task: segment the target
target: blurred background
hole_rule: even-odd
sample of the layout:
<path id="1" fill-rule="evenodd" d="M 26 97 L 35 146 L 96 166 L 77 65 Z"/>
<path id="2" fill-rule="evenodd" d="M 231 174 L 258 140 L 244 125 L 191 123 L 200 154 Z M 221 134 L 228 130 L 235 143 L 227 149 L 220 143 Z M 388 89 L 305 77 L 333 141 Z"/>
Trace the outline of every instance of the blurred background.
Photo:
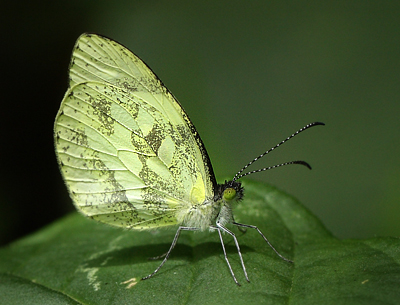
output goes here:
<path id="1" fill-rule="evenodd" d="M 231 177 L 250 160 L 308 123 L 321 120 L 326 126 L 313 128 L 293 139 L 254 165 L 252 169 L 292 160 L 307 160 L 313 167 L 312 172 L 301 166 L 290 166 L 253 175 L 251 179 L 268 182 L 296 197 L 316 215 L 338 238 L 363 238 L 388 235 L 399 236 L 400 230 L 400 61 L 400 2 L 396 1 L 238 1 L 83 1 L 10 1 L 2 5 L 0 20 L 1 28 L 1 106 L 0 244 L 4 244 L 35 231 L 74 210 L 58 170 L 53 147 L 53 121 L 67 87 L 67 71 L 71 53 L 76 39 L 82 32 L 93 32 L 105 35 L 124 44 L 148 64 L 183 105 L 204 140 L 218 180 Z"/>

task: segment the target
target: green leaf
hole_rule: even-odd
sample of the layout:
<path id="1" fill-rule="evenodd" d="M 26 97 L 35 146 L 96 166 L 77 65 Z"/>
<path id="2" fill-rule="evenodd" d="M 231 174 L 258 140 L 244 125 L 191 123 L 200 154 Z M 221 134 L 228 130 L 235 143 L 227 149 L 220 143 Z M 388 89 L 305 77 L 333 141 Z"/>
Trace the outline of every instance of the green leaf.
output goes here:
<path id="1" fill-rule="evenodd" d="M 294 264 L 287 263 L 278 257 L 255 230 L 249 229 L 244 233 L 232 228 L 237 235 L 251 283 L 246 283 L 234 243 L 228 235 L 223 236 L 232 267 L 242 287 L 235 285 L 225 261 L 217 232 L 183 232 L 169 259 L 156 276 L 144 281 L 139 280 L 153 271 L 161 262 L 147 259 L 167 252 L 175 233 L 172 229 L 149 232 L 137 232 L 118 229 L 89 220 L 76 213 L 66 217 L 43 229 L 0 250 L 0 304 L 247 304 L 397 304 L 400 299 L 400 238 L 387 237 L 364 240 L 339 240 L 333 237 L 314 216 L 294 199 L 270 186 L 252 182 L 245 182 L 246 193 L 244 201 L 238 204 L 234 212 L 237 222 L 256 225 L 283 256 L 295 260 Z M 123 283 L 134 278 L 131 282 Z"/>

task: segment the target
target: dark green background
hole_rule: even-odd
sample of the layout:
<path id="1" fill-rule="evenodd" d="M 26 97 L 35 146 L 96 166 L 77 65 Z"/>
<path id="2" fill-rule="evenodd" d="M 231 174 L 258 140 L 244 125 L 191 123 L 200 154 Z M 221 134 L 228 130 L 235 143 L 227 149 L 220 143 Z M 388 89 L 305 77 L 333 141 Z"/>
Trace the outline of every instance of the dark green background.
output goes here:
<path id="1" fill-rule="evenodd" d="M 292 140 L 255 165 L 254 169 L 290 160 L 303 159 L 313 165 L 313 172 L 296 165 L 251 176 L 257 180 L 268 182 L 292 194 L 317 215 L 336 236 L 344 238 L 359 238 L 381 235 L 400 236 L 400 191 L 398 185 L 400 178 L 400 119 L 400 1 L 294 1 L 75 1 L 43 2 L 29 1 L 3 5 L 0 18 L 1 32 L 1 123 L 0 242 L 5 243 L 39 228 L 73 209 L 57 168 L 52 141 L 53 121 L 67 86 L 67 67 L 75 40 L 83 32 L 94 32 L 108 36 L 122 43 L 142 58 L 156 73 L 182 104 L 200 133 L 211 157 L 217 179 L 230 177 L 250 160 L 307 123 L 318 120 L 326 123 L 326 127 L 316 127 Z"/>

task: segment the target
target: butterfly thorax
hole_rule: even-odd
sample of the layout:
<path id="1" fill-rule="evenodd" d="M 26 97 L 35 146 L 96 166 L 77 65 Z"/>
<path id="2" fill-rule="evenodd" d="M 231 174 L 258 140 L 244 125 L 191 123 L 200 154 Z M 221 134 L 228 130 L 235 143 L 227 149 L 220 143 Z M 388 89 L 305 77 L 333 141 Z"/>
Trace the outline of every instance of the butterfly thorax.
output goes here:
<path id="1" fill-rule="evenodd" d="M 224 225 L 227 223 L 232 223 L 234 220 L 232 210 L 232 203 L 239 201 L 243 198 L 243 187 L 241 187 L 241 183 L 230 181 L 229 182 L 225 181 L 225 183 L 217 185 L 214 191 L 214 198 L 208 198 L 202 203 L 197 205 L 193 205 L 184 217 L 182 222 L 186 226 L 200 229 L 201 231 L 209 229 L 214 226 L 218 222 Z"/>

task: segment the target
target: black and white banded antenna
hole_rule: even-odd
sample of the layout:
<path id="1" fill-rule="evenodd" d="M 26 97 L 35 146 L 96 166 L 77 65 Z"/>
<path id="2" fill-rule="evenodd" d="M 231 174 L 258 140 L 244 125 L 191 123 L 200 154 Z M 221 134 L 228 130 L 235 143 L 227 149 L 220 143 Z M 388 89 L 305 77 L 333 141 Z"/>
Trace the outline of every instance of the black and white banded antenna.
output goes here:
<path id="1" fill-rule="evenodd" d="M 236 174 L 232 180 L 233 182 L 245 176 L 255 173 L 264 171 L 283 166 L 293 164 L 298 164 L 303 165 L 311 169 L 311 167 L 307 162 L 303 161 L 292 161 L 283 163 L 268 167 L 255 170 L 243 174 L 241 173 L 249 167 L 249 166 L 269 153 L 286 142 L 290 139 L 302 132 L 314 126 L 321 125 L 325 125 L 324 123 L 320 122 L 315 122 L 308 124 L 291 135 L 276 145 L 255 158 L 246 165 L 238 172 Z"/>

